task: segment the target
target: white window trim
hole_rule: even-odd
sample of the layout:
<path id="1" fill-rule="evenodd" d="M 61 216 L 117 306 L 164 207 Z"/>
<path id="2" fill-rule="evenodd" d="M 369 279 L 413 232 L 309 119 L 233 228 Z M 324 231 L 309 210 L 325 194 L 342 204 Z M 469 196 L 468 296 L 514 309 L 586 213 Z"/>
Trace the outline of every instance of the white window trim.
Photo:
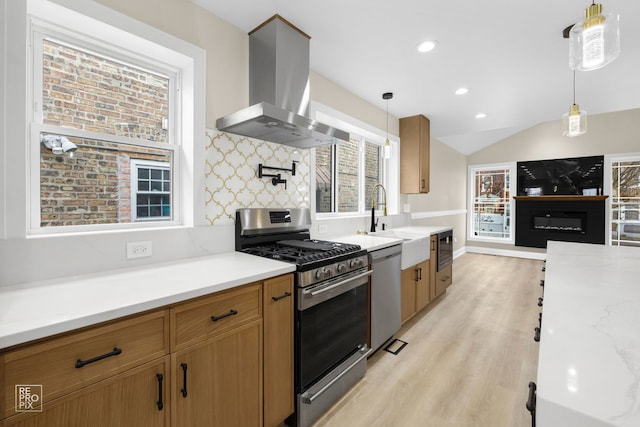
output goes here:
<path id="1" fill-rule="evenodd" d="M 516 225 L 515 221 L 516 215 L 513 190 L 517 187 L 516 178 L 517 180 L 517 167 L 516 162 L 475 165 L 468 165 L 467 182 L 468 186 L 467 231 L 467 240 L 472 241 L 491 243 L 515 244 L 515 229 Z M 475 172 L 481 170 L 489 170 L 492 169 L 509 169 L 510 173 L 509 186 L 509 190 L 510 198 L 508 203 L 510 212 L 510 238 L 503 238 L 487 236 L 476 236 L 473 234 L 474 230 L 473 225 L 475 182 Z"/>
<path id="2" fill-rule="evenodd" d="M 34 210 L 39 218 L 39 167 L 37 169 L 37 177 L 33 177 L 34 167 L 29 167 L 27 189 L 31 195 L 27 200 L 26 210 L 30 220 L 26 224 L 25 237 L 50 236 L 69 234 L 87 234 L 164 227 L 193 227 L 195 220 L 195 212 L 203 209 L 195 206 L 194 176 L 204 168 L 195 163 L 195 140 L 200 131 L 204 132 L 204 100 L 205 54 L 202 49 L 92 2 L 73 0 L 55 0 L 66 7 L 44 0 L 27 0 L 27 10 L 30 18 L 29 33 L 34 26 L 46 27 L 64 36 L 66 32 L 85 34 L 78 37 L 93 41 L 98 45 L 105 43 L 99 40 L 109 40 L 112 47 L 126 46 L 137 58 L 144 59 L 144 63 L 155 69 L 151 64 L 158 64 L 161 69 L 168 69 L 168 63 L 175 65 L 172 69 L 179 70 L 175 104 L 180 106 L 181 118 L 170 119 L 170 129 L 182 143 L 173 158 L 174 176 L 174 209 L 180 209 L 175 221 L 143 222 L 97 226 L 87 225 L 68 227 L 39 227 L 39 219 L 34 224 L 32 216 Z M 31 113 L 26 119 L 31 124 L 28 136 L 39 139 L 38 132 L 44 125 L 34 126 L 35 116 Z M 27 158 L 28 165 L 40 157 L 34 153 L 39 147 L 32 138 Z M 34 106 L 32 76 L 27 79 L 28 105 Z M 30 76 L 33 69 L 33 57 L 29 57 L 25 68 Z M 33 194 L 36 186 L 37 205 L 34 205 Z M 65 128 L 65 134 L 75 134 L 74 130 Z M 171 58 L 162 63 L 154 58 Z M 162 148 L 168 148 L 166 143 Z M 90 137 L 85 134 L 79 136 Z"/>
<path id="3" fill-rule="evenodd" d="M 612 245 L 611 227 L 612 215 L 612 207 L 613 181 L 612 177 L 613 169 L 613 163 L 623 161 L 640 161 L 640 152 L 635 152 L 633 153 L 623 153 L 609 154 L 604 156 L 603 181 L 603 186 L 604 194 L 610 195 L 606 198 L 605 213 L 605 239 L 606 245 Z"/>
<path id="4" fill-rule="evenodd" d="M 387 137 L 386 131 L 377 128 L 332 108 L 317 102 L 311 102 L 311 114 L 316 120 L 359 136 L 364 141 L 383 147 Z M 399 154 L 400 146 L 399 138 L 393 135 L 388 135 L 392 150 L 391 159 L 383 159 L 382 183 L 385 187 L 387 198 L 387 210 L 389 215 L 399 214 L 400 192 L 400 158 Z M 322 213 L 316 212 L 315 197 L 311 197 L 311 208 L 314 218 L 323 219 L 365 217 L 369 216 L 366 196 L 359 194 L 359 212 L 338 212 Z M 364 144 L 360 143 L 361 152 L 359 158 L 360 171 L 359 184 L 361 193 L 364 189 Z M 315 190 L 316 185 L 315 178 L 315 150 L 313 148 L 311 158 L 311 188 Z M 381 209 L 376 213 L 381 214 Z"/>

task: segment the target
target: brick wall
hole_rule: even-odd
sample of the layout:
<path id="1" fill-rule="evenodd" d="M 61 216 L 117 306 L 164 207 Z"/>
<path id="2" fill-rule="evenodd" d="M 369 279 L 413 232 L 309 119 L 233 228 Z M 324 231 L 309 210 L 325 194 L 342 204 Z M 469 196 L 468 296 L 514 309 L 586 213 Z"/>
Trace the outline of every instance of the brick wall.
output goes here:
<path id="1" fill-rule="evenodd" d="M 359 187 L 358 176 L 358 141 L 354 140 L 348 143 L 344 142 L 339 143 L 336 149 L 338 158 L 338 195 L 337 200 L 339 212 L 356 212 L 358 208 Z M 332 146 L 325 146 L 316 149 L 316 212 L 331 212 Z M 365 187 L 364 191 L 365 209 L 369 209 L 372 190 L 376 183 L 381 182 L 380 147 L 372 144 L 365 144 Z M 379 197 L 380 203 L 383 197 Z"/>
<path id="2" fill-rule="evenodd" d="M 162 129 L 162 119 L 168 115 L 168 79 L 157 75 L 46 40 L 43 43 L 43 123 L 48 124 L 69 126 L 75 128 L 167 143 L 167 131 Z"/>
<path id="3" fill-rule="evenodd" d="M 44 41 L 43 68 L 43 123 L 167 143 L 169 133 L 161 126 L 168 113 L 168 79 L 69 47 L 49 41 Z M 141 159 L 163 162 L 170 162 L 170 151 L 92 140 L 67 137 L 79 147 L 72 158 L 67 155 L 56 155 L 42 145 L 40 150 L 41 226 L 100 224 L 131 222 L 131 177 L 130 160 Z"/>
<path id="4" fill-rule="evenodd" d="M 80 147 L 71 159 L 66 155 L 53 155 L 49 149 L 41 145 L 41 227 L 88 224 L 105 224 L 131 222 L 131 214 L 130 159 L 141 159 L 162 162 L 170 162 L 170 156 L 164 150 L 142 149 L 137 147 L 73 138 L 68 138 Z"/>

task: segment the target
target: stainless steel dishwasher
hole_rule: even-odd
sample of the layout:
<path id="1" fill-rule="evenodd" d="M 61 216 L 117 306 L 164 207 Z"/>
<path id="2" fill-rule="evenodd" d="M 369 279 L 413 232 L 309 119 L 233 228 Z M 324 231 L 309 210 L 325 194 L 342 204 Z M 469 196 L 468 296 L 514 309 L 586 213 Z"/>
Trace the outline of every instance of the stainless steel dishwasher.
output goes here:
<path id="1" fill-rule="evenodd" d="M 402 246 L 398 244 L 393 246 L 369 252 L 370 262 L 373 271 L 371 277 L 371 347 L 374 352 L 394 335 L 401 328 L 401 254 Z"/>

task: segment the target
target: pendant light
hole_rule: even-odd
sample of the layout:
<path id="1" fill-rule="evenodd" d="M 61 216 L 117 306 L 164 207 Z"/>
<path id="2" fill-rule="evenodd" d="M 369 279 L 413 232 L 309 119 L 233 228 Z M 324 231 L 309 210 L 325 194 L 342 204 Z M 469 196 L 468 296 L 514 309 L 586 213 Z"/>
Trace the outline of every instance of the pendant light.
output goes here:
<path id="1" fill-rule="evenodd" d="M 382 94 L 382 98 L 387 101 L 386 108 L 386 131 L 387 135 L 386 140 L 383 147 L 383 153 L 382 157 L 385 159 L 391 158 L 392 148 L 389 139 L 389 122 L 388 103 L 389 99 L 393 98 L 393 92 L 387 92 Z"/>
<path id="2" fill-rule="evenodd" d="M 570 46 L 569 63 L 571 69 L 582 71 L 586 71 L 600 68 L 614 61 L 620 53 L 620 38 L 619 15 L 615 14 L 602 15 L 602 5 L 594 2 L 585 10 L 585 21 L 575 24 L 569 31 Z"/>
<path id="3" fill-rule="evenodd" d="M 574 137 L 586 133 L 587 127 L 587 113 L 583 110 L 581 111 L 575 100 L 575 70 L 573 70 L 573 103 L 570 107 L 569 112 L 563 114 L 562 118 L 563 136 Z"/>

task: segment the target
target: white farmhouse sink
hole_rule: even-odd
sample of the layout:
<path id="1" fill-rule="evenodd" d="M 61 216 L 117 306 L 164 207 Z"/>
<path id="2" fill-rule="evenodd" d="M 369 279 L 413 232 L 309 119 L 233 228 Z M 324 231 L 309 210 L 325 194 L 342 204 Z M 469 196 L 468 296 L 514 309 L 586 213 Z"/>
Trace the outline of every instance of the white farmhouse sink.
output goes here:
<path id="1" fill-rule="evenodd" d="M 409 233 L 392 229 L 369 234 L 382 237 L 391 237 L 403 240 L 402 246 L 401 263 L 401 269 L 404 270 L 430 258 L 430 236 L 418 234 Z"/>

